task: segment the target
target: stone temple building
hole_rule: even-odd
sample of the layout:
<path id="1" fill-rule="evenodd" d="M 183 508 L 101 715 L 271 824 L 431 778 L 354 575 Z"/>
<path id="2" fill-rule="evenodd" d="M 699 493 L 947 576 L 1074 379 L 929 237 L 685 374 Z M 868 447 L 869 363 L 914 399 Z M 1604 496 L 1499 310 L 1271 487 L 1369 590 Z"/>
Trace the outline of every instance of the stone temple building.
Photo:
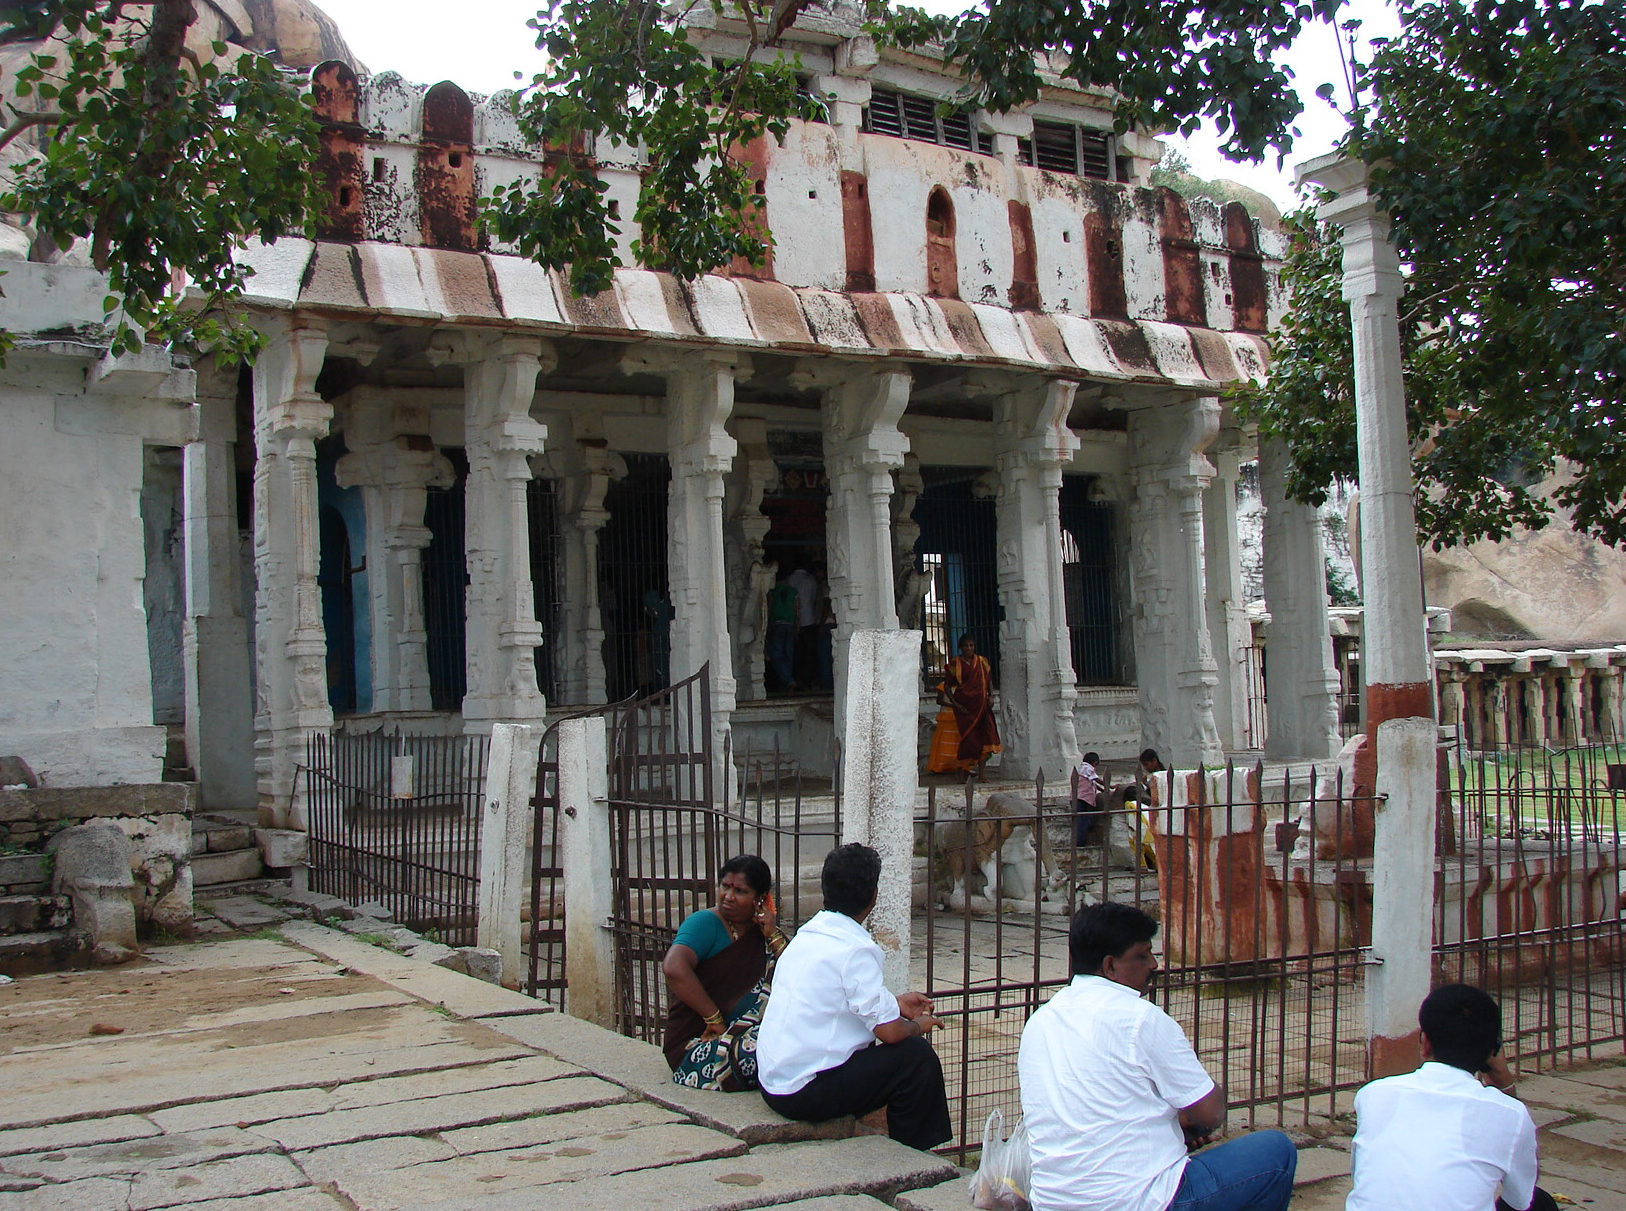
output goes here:
<path id="1" fill-rule="evenodd" d="M 539 169 L 503 100 L 361 72 L 340 56 L 310 69 L 331 202 L 309 237 L 250 247 L 249 315 L 268 340 L 251 371 L 155 350 L 106 358 L 98 277 L 84 265 L 10 249 L 0 323 L 23 336 L 0 381 L 0 753 L 19 752 L 49 780 L 157 781 L 171 724 L 212 808 L 260 806 L 268 822 L 284 822 L 308 736 L 337 727 L 456 731 L 617 699 L 709 667 L 716 728 L 737 746 L 778 743 L 812 767 L 830 762 L 845 639 L 856 627 L 923 629 L 922 722 L 945 656 L 968 633 L 995 666 L 1006 775 L 1063 777 L 1082 747 L 1127 757 L 1149 744 L 1183 767 L 1243 748 L 1251 635 L 1240 588 L 1235 508 L 1239 464 L 1258 455 L 1265 502 L 1272 756 L 1324 758 L 1338 747 L 1321 540 L 1315 512 L 1286 502 L 1278 452 L 1255 449 L 1219 396 L 1227 384 L 1266 373 L 1265 333 L 1278 314 L 1280 235 L 1245 212 L 1146 187 L 1161 145 L 1139 132 L 1114 136 L 1107 98 L 1054 82 L 1026 112 L 938 111 L 960 82 L 932 55 L 879 49 L 840 11 L 806 12 L 789 39 L 827 116 L 746 150 L 775 238 L 769 263 L 692 280 L 626 267 L 600 296 L 573 298 L 563 280 L 484 237 L 475 199 Z M 802 683 L 791 693 L 765 663 L 768 592 L 798 567 L 823 583 Z M 622 216 L 635 211 L 637 154 L 601 146 L 597 166 Z M 703 10 L 695 37 L 709 54 L 740 54 L 744 33 Z M 636 224 L 624 219 L 618 241 L 627 264 Z"/>

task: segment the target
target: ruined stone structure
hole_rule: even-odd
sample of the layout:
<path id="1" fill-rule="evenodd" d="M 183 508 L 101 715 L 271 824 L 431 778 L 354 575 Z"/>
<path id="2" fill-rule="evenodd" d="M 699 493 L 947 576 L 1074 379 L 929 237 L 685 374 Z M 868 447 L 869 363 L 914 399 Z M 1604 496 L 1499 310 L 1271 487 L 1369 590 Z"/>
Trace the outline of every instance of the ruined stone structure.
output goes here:
<path id="1" fill-rule="evenodd" d="M 246 303 L 268 342 L 250 375 L 100 357 L 96 277 L 74 266 L 12 265 L 0 323 L 33 333 L 6 371 L 3 423 L 71 455 L 0 441 L 0 500 L 9 515 L 37 496 L 45 465 L 85 464 L 63 480 L 99 483 L 98 530 L 68 523 L 88 506 L 60 492 L 61 531 L 23 548 L 58 562 L 0 587 L 0 751 L 22 750 L 50 780 L 80 768 L 85 728 L 114 729 L 133 753 L 107 780 L 151 780 L 158 771 L 141 607 L 140 446 L 184 446 L 184 705 L 189 751 L 209 807 L 261 804 L 265 823 L 299 824 L 295 773 L 310 734 L 387 719 L 424 731 L 541 720 L 558 707 L 612 699 L 710 667 L 716 728 L 827 761 L 852 631 L 922 629 L 924 695 L 962 632 L 995 662 L 1006 773 L 1061 777 L 1083 747 L 1124 757 L 1149 744 L 1185 766 L 1243 747 L 1248 634 L 1236 566 L 1235 479 L 1252 446 L 1218 396 L 1226 384 L 1264 373 L 1280 237 L 1244 212 L 1143 187 L 1161 146 L 1138 132 L 1114 137 L 1103 99 L 1054 83 L 1029 113 L 936 113 L 959 83 L 929 56 L 881 51 L 840 16 L 810 17 L 791 37 L 829 120 L 794 124 L 785 145 L 751 148 L 775 242 L 769 267 L 692 281 L 625 267 L 602 295 L 573 299 L 561 277 L 486 241 L 475 220 L 479 193 L 538 171 L 504 103 L 325 62 L 310 72 L 332 198 L 319 230 L 244 253 L 255 270 Z M 1335 749 L 1320 552 L 1311 516 L 1272 499 L 1272 585 L 1305 620 L 1271 645 L 1294 671 L 1294 693 L 1270 702 L 1281 756 L 1325 758 Z M 796 566 L 822 577 L 829 612 L 798 636 L 799 685 L 833 688 L 787 695 L 764 659 L 767 591 Z M 44 679 L 17 681 L 18 645 L 29 654 L 72 650 L 88 685 L 79 715 L 54 713 Z M 601 147 L 597 169 L 623 216 L 636 207 L 637 157 Z M 68 586 L 100 552 L 101 611 L 64 612 L 38 586 Z M 708 53 L 739 53 L 744 38 L 724 23 L 695 33 Z M 99 402 L 109 391 L 157 401 L 132 413 Z M 72 347 L 42 334 L 91 325 Z M 623 219 L 618 246 L 628 262 L 636 225 Z"/>

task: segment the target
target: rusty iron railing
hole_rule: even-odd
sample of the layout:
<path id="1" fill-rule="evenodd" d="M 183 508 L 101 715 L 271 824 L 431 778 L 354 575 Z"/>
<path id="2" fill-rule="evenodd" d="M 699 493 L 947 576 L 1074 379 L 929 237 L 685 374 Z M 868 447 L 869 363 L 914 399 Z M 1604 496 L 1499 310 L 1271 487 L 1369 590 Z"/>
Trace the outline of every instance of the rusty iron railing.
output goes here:
<path id="1" fill-rule="evenodd" d="M 356 903 L 382 903 L 401 924 L 454 946 L 474 945 L 478 907 L 481 807 L 487 752 L 486 736 L 373 734 L 311 737 L 304 771 L 308 788 L 312 889 Z"/>

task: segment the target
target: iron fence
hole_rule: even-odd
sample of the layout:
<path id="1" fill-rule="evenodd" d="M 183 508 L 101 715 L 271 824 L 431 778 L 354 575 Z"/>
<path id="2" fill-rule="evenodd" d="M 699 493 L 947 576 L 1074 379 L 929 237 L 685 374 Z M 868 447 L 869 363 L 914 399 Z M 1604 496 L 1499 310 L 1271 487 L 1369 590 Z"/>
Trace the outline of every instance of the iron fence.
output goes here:
<path id="1" fill-rule="evenodd" d="M 382 903 L 399 923 L 454 946 L 474 945 L 478 907 L 480 827 L 488 741 L 484 736 L 419 736 L 372 734 L 311 737 L 304 772 L 308 786 L 311 889 L 355 903 Z"/>
<path id="2" fill-rule="evenodd" d="M 1169 772 L 1149 787 L 1107 789 L 1099 813 L 1080 819 L 1068 799 L 1048 800 L 1042 782 L 1027 794 L 1003 793 L 980 798 L 969 784 L 960 803 L 943 811 L 934 787 L 916 824 L 919 931 L 912 975 L 948 1025 L 934 1037 L 947 1074 L 957 1136 L 947 1150 L 963 1159 L 979 1145 L 983 1121 L 995 1107 L 1013 1114 L 1020 1102 L 1015 1068 L 1021 1031 L 1029 1014 L 1069 979 L 1067 927 L 1078 906 L 1106 900 L 1135 904 L 1161 921 L 1154 999 L 1182 1024 L 1203 1062 L 1228 1093 L 1234 1120 L 1282 1123 L 1336 1110 L 1336 1096 L 1366 1077 L 1361 989 L 1365 912 L 1352 844 L 1357 805 L 1334 778 L 1277 776 L 1268 787 L 1262 766 L 1249 769 Z M 1320 820 L 1322 845 L 1311 842 L 1310 820 Z"/>
<path id="3" fill-rule="evenodd" d="M 1436 902 L 1435 953 L 1438 980 L 1478 984 L 1502 1001 L 1507 1046 L 1523 1068 L 1535 1070 L 1568 1060 L 1595 1057 L 1603 1047 L 1618 1056 L 1626 1039 L 1626 966 L 1621 962 L 1626 933 L 1622 918 L 1623 864 L 1620 791 L 1611 789 L 1610 767 L 1621 762 L 1618 746 L 1594 745 L 1556 749 L 1530 745 L 1476 753 L 1459 746 L 1445 755 L 1438 834 L 1440 889 Z"/>

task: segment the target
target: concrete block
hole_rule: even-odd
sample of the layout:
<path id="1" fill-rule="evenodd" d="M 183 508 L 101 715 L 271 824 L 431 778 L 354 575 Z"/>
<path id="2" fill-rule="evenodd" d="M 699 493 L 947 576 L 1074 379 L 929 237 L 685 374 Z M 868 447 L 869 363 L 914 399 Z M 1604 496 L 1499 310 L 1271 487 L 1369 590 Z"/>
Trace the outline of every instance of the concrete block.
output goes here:
<path id="1" fill-rule="evenodd" d="M 192 862 L 194 887 L 206 887 L 246 881 L 262 877 L 263 867 L 258 849 L 244 849 L 227 853 L 208 853 L 195 855 Z"/>
<path id="2" fill-rule="evenodd" d="M 265 866 L 274 869 L 283 869 L 309 864 L 309 838 L 307 833 L 295 830 L 273 829 L 263 828 L 254 830 L 253 834 Z"/>

